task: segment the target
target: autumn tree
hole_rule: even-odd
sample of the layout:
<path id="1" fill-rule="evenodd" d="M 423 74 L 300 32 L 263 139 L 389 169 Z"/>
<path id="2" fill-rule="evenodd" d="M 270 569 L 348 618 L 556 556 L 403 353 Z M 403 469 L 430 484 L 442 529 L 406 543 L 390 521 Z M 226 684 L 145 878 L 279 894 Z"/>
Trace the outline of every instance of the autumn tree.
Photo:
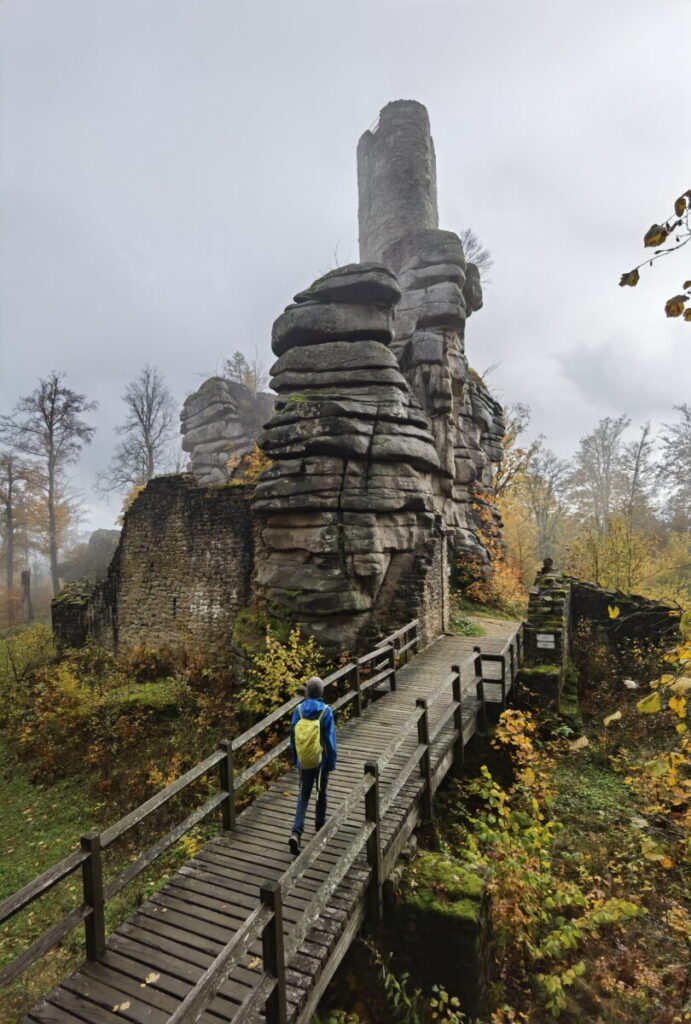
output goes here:
<path id="1" fill-rule="evenodd" d="M 76 461 L 83 446 L 91 442 L 95 429 L 87 424 L 81 417 L 97 408 L 97 403 L 67 387 L 64 382 L 64 374 L 52 371 L 47 378 L 39 380 L 39 386 L 29 395 L 19 399 L 12 416 L 0 415 L 0 438 L 11 448 L 30 461 L 40 472 L 41 484 L 45 495 L 46 533 L 53 593 L 59 591 L 59 575 L 58 560 L 60 517 L 65 512 L 64 477 L 66 465 Z"/>
<path id="2" fill-rule="evenodd" d="M 505 407 L 505 433 L 503 439 L 503 458 L 496 468 L 493 479 L 493 489 L 496 496 L 500 498 L 506 494 L 521 481 L 541 447 L 542 438 L 539 437 L 527 444 L 519 443 L 522 436 L 526 431 L 530 422 L 530 408 L 521 402 Z"/>
<path id="3" fill-rule="evenodd" d="M 228 358 L 223 360 L 223 376 L 232 381 L 243 384 L 255 396 L 267 389 L 269 381 L 269 375 L 265 364 L 259 357 L 255 346 L 254 356 L 251 362 L 241 351 L 237 350 Z"/>
<path id="4" fill-rule="evenodd" d="M 643 261 L 630 271 L 623 274 L 620 280 L 620 286 L 636 287 L 640 279 L 640 270 L 647 262 L 650 266 L 660 258 L 665 257 L 687 245 L 691 240 L 691 188 L 677 198 L 674 203 L 674 213 L 661 223 L 654 223 L 645 234 L 643 241 L 644 246 L 655 250 L 654 255 Z M 665 312 L 668 317 L 682 317 L 686 322 L 691 322 L 691 301 L 691 278 L 683 282 L 681 292 L 666 301 Z"/>
<path id="5" fill-rule="evenodd" d="M 139 488 L 156 474 L 164 471 L 170 465 L 173 438 L 175 434 L 176 404 L 163 376 L 157 368 L 146 365 L 140 372 L 138 377 L 128 385 L 122 397 L 127 410 L 124 422 L 114 429 L 120 438 L 108 468 L 98 476 L 98 488 L 101 492 L 118 491 L 130 491 L 134 488 Z"/>

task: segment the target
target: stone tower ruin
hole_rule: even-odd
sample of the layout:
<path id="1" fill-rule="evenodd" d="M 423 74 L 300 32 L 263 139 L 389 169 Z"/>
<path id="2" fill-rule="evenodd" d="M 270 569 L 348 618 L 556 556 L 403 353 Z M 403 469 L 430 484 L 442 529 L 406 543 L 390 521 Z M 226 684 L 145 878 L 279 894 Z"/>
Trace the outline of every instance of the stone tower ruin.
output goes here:
<path id="1" fill-rule="evenodd" d="M 502 460 L 503 411 L 466 360 L 466 320 L 483 306 L 479 272 L 465 257 L 458 234 L 438 228 L 435 153 L 426 109 L 416 101 L 395 101 L 382 109 L 376 126 L 362 135 L 358 147 L 360 263 L 337 268 L 298 294 L 273 325 L 272 396 L 250 396 L 241 386 L 213 377 L 186 401 L 182 416 L 183 447 L 190 453 L 190 476 L 155 478 L 130 508 L 108 577 L 86 599 L 82 588 L 73 603 L 65 592 L 54 603 L 54 627 L 59 637 L 74 646 L 91 634 L 107 645 L 175 646 L 195 637 L 217 658 L 232 653 L 234 623 L 242 609 L 272 609 L 303 627 L 329 649 L 357 649 L 417 616 L 425 639 L 443 631 L 448 617 L 449 559 L 473 565 L 475 572 L 489 572 L 488 536 L 500 529 L 491 501 L 492 469 Z M 255 438 L 272 463 L 254 488 L 227 486 L 228 453 L 248 449 Z"/>

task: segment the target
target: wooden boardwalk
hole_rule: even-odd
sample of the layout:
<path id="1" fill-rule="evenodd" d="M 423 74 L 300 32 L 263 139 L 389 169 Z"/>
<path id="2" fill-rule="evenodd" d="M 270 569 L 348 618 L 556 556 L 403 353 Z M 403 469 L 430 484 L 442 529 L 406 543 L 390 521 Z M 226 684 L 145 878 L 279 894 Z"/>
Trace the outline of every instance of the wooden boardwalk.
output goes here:
<path id="1" fill-rule="evenodd" d="M 233 821 L 233 828 L 208 843 L 106 940 L 105 952 L 73 973 L 24 1018 L 25 1024 L 149 1024 L 281 1020 L 302 1024 L 310 1019 L 331 977 L 366 918 L 378 918 L 382 885 L 420 817 L 429 816 L 432 795 L 454 763 L 459 768 L 465 745 L 482 726 L 484 711 L 474 646 L 481 646 L 485 699 L 498 701 L 507 696 L 518 667 L 517 623 L 492 623 L 485 638 L 445 635 L 396 672 L 396 689 L 367 704 L 361 716 L 352 717 L 338 728 L 338 767 L 329 780 L 329 818 L 325 828 L 315 836 L 311 804 L 300 858 L 292 858 L 287 843 L 297 798 L 298 776 L 293 770 L 284 775 Z M 212 980 L 202 992 L 210 967 L 219 956 L 227 960 L 220 989 Z M 198 1007 L 179 1007 L 197 984 Z M 378 786 L 372 765 L 366 775 L 365 763 L 378 763 Z M 502 685 L 498 671 L 510 657 Z M 461 665 L 461 673 L 455 677 L 451 667 Z M 453 699 L 461 690 L 461 709 Z M 464 745 L 457 740 L 460 721 Z"/>

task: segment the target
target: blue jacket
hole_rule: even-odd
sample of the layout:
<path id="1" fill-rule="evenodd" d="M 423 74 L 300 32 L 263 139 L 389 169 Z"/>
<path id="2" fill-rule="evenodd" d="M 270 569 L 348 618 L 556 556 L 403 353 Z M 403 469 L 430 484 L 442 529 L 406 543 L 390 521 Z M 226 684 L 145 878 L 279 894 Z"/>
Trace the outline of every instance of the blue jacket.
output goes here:
<path id="1" fill-rule="evenodd" d="M 294 711 L 291 719 L 290 732 L 290 747 L 294 765 L 300 767 L 296 752 L 294 733 L 294 727 L 300 717 L 300 709 L 304 718 L 311 719 L 317 719 L 321 713 L 325 709 L 320 725 L 322 750 L 323 754 L 321 767 L 326 773 L 334 770 L 336 766 L 336 741 L 334 717 L 331 708 L 320 700 L 306 697 Z"/>

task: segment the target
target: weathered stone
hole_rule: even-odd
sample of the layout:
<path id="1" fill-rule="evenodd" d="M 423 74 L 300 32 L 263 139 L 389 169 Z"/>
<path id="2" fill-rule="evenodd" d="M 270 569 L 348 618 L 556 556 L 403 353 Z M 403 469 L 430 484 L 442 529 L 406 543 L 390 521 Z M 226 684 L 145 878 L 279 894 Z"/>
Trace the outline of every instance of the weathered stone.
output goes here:
<path id="1" fill-rule="evenodd" d="M 328 341 L 354 341 L 370 339 L 388 344 L 393 339 L 393 315 L 390 309 L 379 306 L 361 306 L 338 303 L 327 305 L 316 303 L 301 303 L 289 307 L 274 323 L 272 331 L 272 350 L 279 356 L 297 346 L 322 344 Z"/>
<path id="2" fill-rule="evenodd" d="M 199 483 L 210 485 L 225 483 L 233 471 L 231 456 L 240 456 L 250 451 L 265 417 L 272 407 L 274 396 L 254 394 L 242 384 L 215 376 L 205 381 L 197 392 L 186 399 L 181 414 L 182 449 L 190 453 L 188 468 Z"/>
<path id="3" fill-rule="evenodd" d="M 293 348 L 284 353 L 271 367 L 270 373 L 275 376 L 287 371 L 299 373 L 308 373 L 330 371 L 370 370 L 376 368 L 389 368 L 398 371 L 400 367 L 395 356 L 386 345 L 371 339 L 359 341 L 336 341 L 304 347 Z"/>
<path id="4" fill-rule="evenodd" d="M 346 376 L 342 367 L 335 370 L 316 373 L 296 373 L 288 371 L 272 376 L 272 386 L 277 393 L 297 391 L 299 387 L 309 390 L 316 390 L 337 387 L 342 391 L 369 385 L 390 385 L 407 392 L 406 382 L 400 371 L 388 368 L 348 370 Z"/>
<path id="5" fill-rule="evenodd" d="M 483 305 L 483 297 L 479 270 L 474 264 L 468 263 L 466 269 L 466 277 L 463 291 L 467 315 L 480 310 Z"/>
<path id="6" fill-rule="evenodd" d="M 323 302 L 343 302 L 364 305 L 381 305 L 389 307 L 395 305 L 401 296 L 401 290 L 394 274 L 387 268 L 380 264 L 372 263 L 351 264 L 340 267 L 314 282 L 309 288 L 297 294 L 294 298 L 295 303 L 316 301 Z"/>

